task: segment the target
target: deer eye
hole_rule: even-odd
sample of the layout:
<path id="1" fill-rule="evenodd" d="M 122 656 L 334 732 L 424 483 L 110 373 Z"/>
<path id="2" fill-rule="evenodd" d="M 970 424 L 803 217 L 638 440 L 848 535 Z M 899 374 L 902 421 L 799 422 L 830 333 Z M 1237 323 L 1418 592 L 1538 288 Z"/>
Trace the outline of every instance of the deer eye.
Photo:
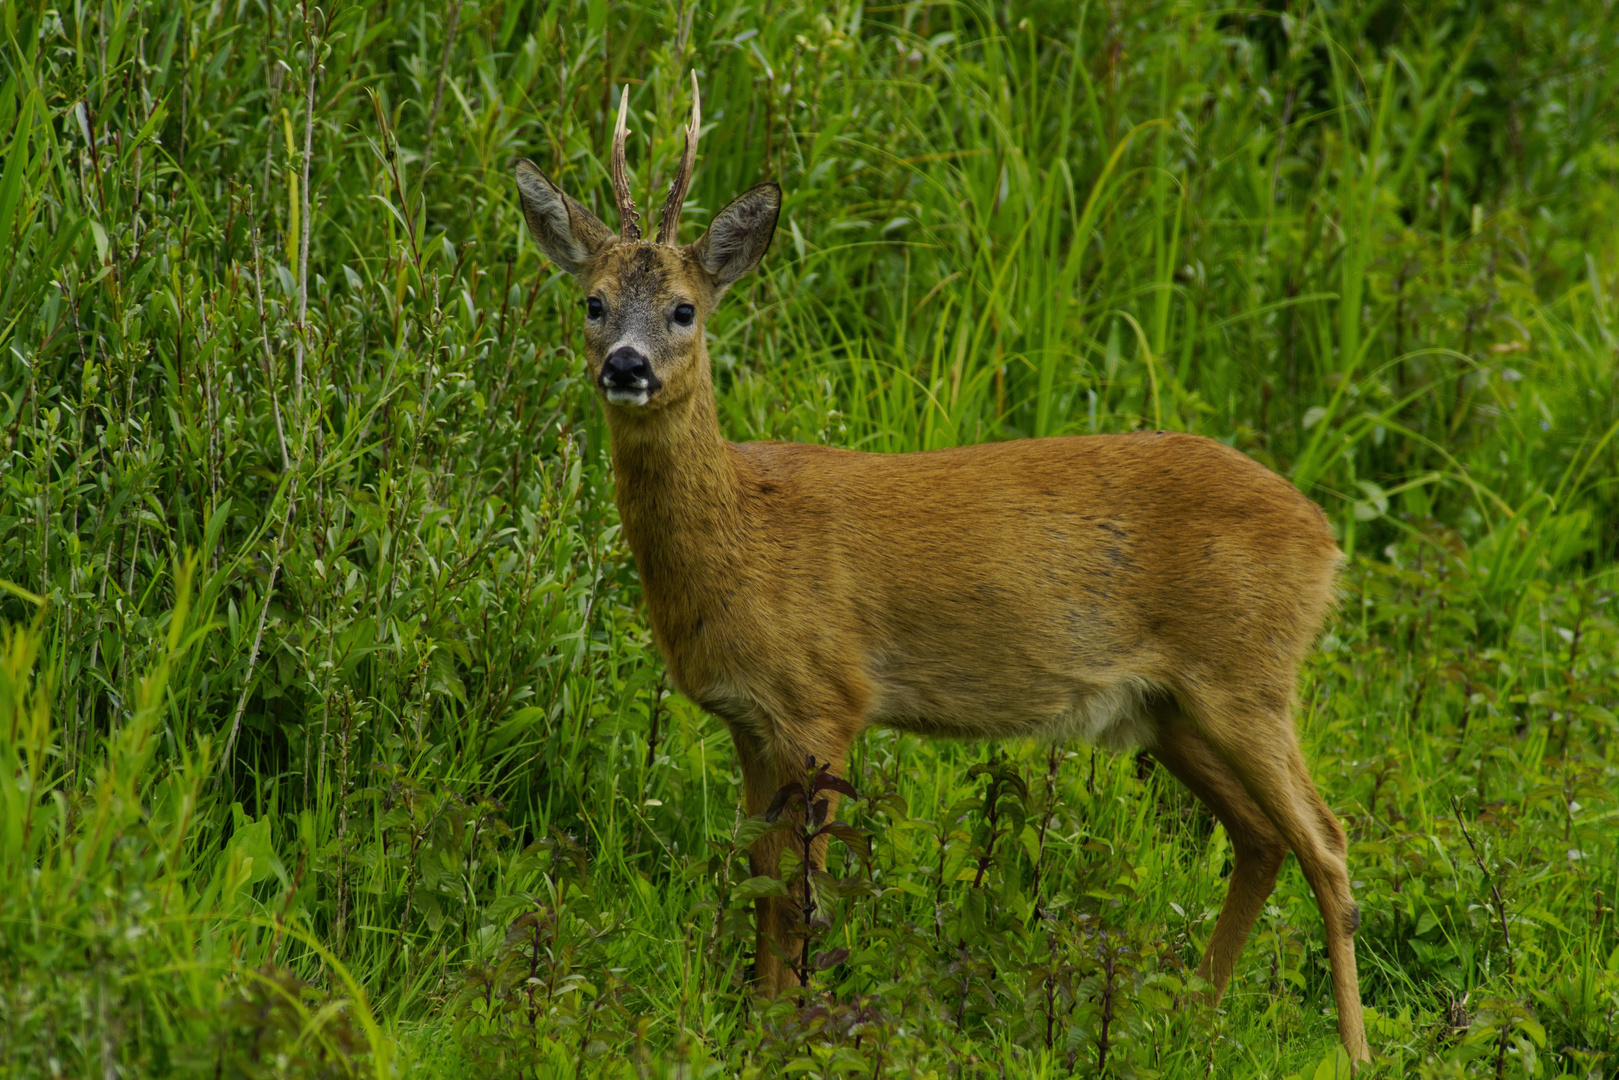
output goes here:
<path id="1" fill-rule="evenodd" d="M 695 316 L 695 309 L 693 305 L 689 303 L 682 303 L 675 308 L 673 315 L 674 321 L 683 326 L 688 326 L 692 324 Z"/>
<path id="2" fill-rule="evenodd" d="M 602 300 L 598 297 L 592 296 L 587 299 L 585 303 L 588 318 L 592 320 L 599 319 L 603 316 L 605 308 Z"/>

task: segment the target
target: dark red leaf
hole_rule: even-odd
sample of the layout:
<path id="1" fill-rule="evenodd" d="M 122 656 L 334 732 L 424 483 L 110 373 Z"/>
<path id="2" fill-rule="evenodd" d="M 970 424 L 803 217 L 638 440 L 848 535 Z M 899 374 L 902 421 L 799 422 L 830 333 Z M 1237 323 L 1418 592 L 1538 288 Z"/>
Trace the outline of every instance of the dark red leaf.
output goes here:
<path id="1" fill-rule="evenodd" d="M 859 798 L 858 794 L 855 788 L 845 779 L 829 772 L 824 772 L 816 777 L 813 788 L 816 793 L 828 790 L 836 791 L 850 798 Z"/>
<path id="2" fill-rule="evenodd" d="M 777 792 L 765 814 L 766 819 L 773 821 L 781 815 L 787 805 L 795 796 L 802 800 L 805 796 L 804 787 L 801 781 L 795 780 L 783 786 Z"/>
<path id="3" fill-rule="evenodd" d="M 824 798 L 816 801 L 812 811 L 810 824 L 812 828 L 817 828 L 827 821 L 830 810 L 830 801 Z"/>

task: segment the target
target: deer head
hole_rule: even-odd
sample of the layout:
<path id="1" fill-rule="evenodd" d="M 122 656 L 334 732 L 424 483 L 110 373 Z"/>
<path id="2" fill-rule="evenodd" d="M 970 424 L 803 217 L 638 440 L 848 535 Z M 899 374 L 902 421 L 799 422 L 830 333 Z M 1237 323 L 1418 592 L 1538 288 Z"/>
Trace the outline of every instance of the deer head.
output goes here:
<path id="1" fill-rule="evenodd" d="M 702 238 L 683 247 L 677 241 L 679 215 L 691 179 L 701 118 L 696 79 L 692 74 L 693 103 L 682 162 L 665 201 L 656 242 L 642 240 L 625 164 L 628 88 L 623 89 L 609 165 L 622 227 L 617 235 L 527 159 L 516 161 L 515 176 L 527 225 L 536 244 L 553 262 L 576 277 L 586 293 L 586 353 L 591 377 L 611 410 L 657 411 L 712 385 L 702 328 L 728 286 L 757 267 L 772 239 L 781 203 L 781 189 L 774 183 L 759 184 L 721 209 Z"/>

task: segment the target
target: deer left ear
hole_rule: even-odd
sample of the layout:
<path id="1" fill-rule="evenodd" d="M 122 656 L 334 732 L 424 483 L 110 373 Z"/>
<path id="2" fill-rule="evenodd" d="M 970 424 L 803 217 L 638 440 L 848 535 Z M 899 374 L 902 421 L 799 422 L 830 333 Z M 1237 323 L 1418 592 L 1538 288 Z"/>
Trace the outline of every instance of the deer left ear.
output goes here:
<path id="1" fill-rule="evenodd" d="M 767 251 L 774 233 L 782 201 L 781 189 L 776 183 L 767 182 L 751 189 L 735 199 L 720 211 L 705 234 L 690 246 L 690 250 L 718 287 L 723 289 L 755 269 Z"/>

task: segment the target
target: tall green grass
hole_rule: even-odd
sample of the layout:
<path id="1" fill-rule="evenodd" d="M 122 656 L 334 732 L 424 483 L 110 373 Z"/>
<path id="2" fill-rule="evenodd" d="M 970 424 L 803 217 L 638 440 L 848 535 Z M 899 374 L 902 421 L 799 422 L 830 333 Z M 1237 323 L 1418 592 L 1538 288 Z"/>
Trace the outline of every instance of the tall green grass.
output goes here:
<path id="1" fill-rule="evenodd" d="M 1327 509 L 1351 558 L 1340 613 L 1306 675 L 1299 724 L 1323 788 L 1350 830 L 1373 1044 L 1387 1073 L 1605 1076 L 1619 1055 L 1613 567 L 1619 536 L 1615 299 L 1619 209 L 1618 23 L 1604 4 L 1218 8 L 1189 4 L 659 6 L 634 3 L 205 4 L 107 0 L 70 9 L 5 5 L 0 83 L 0 881 L 0 1059 L 17 1075 L 665 1074 L 1328 1075 L 1338 1066 L 1320 931 L 1305 883 L 1288 869 L 1218 1013 L 1187 1006 L 1229 863 L 1222 831 L 1149 761 L 1021 744 L 978 748 L 871 732 L 850 765 L 871 860 L 849 850 L 813 993 L 768 1006 L 744 992 L 750 884 L 737 843 L 739 784 L 725 732 L 666 686 L 617 525 L 599 407 L 579 377 L 577 293 L 524 237 L 508 163 L 529 155 L 604 215 L 610 95 L 629 83 L 639 190 L 659 192 L 678 159 L 689 68 L 699 71 L 707 123 L 683 238 L 735 193 L 768 176 L 788 192 L 774 251 L 710 326 L 726 431 L 894 452 L 1023 436 L 1172 427 L 1220 437 L 1288 476 Z"/>

